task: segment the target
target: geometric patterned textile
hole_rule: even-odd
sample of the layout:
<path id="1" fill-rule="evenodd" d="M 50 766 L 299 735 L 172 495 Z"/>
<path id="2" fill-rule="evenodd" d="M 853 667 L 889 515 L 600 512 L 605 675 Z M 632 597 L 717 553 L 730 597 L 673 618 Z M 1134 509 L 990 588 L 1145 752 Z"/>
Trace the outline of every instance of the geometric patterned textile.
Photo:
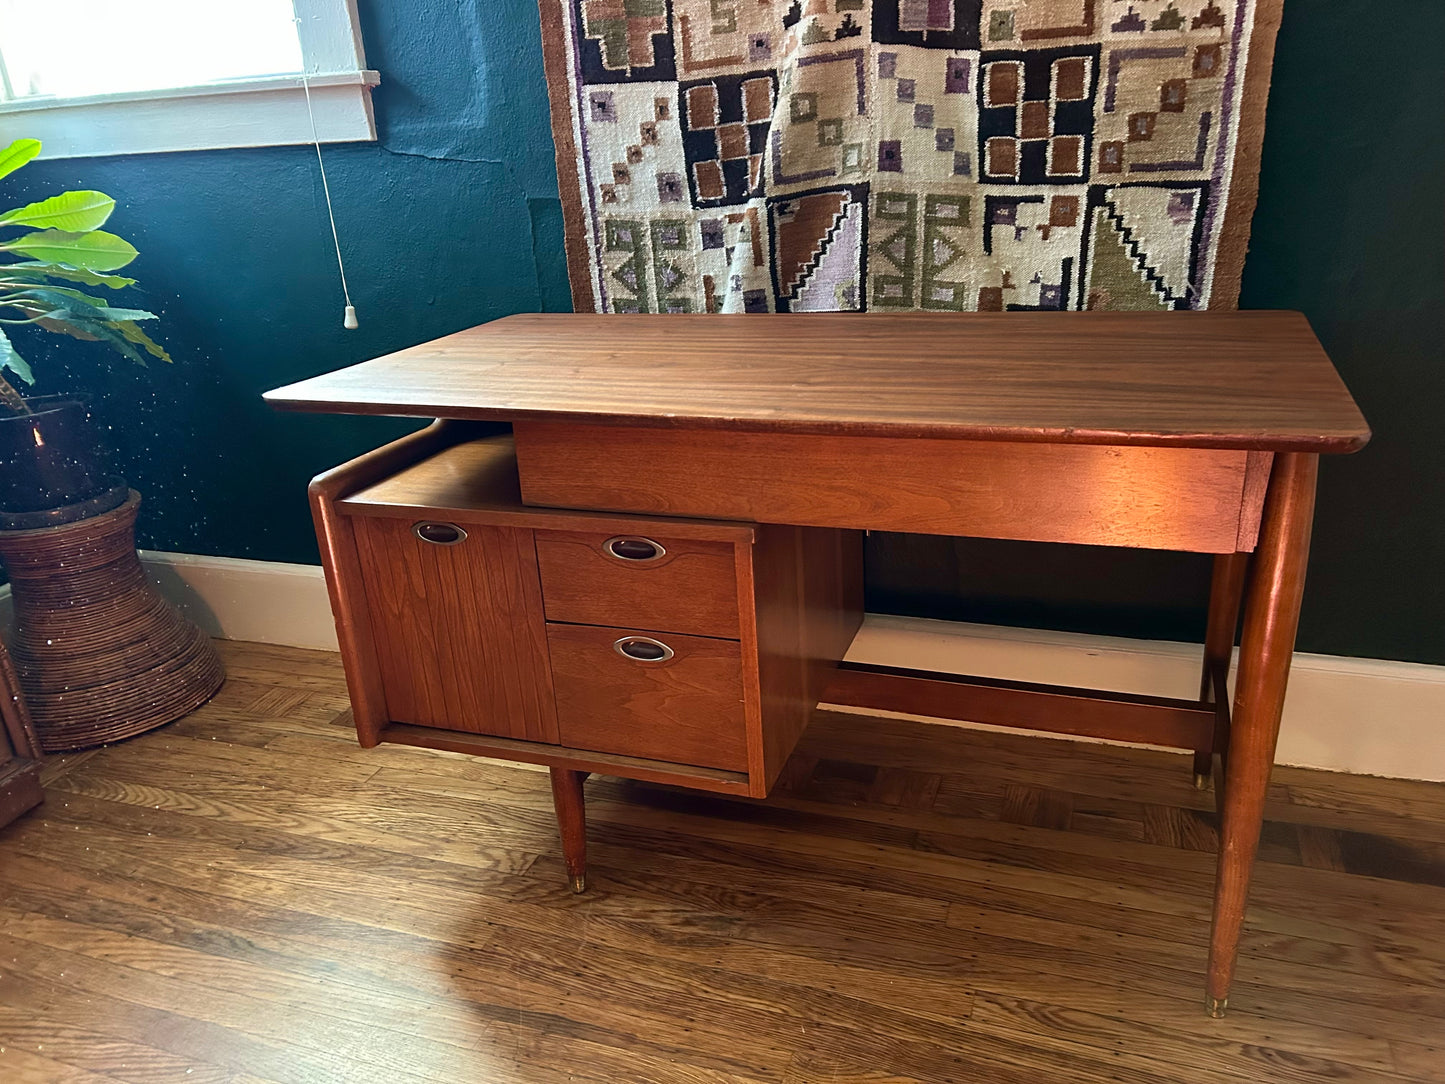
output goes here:
<path id="1" fill-rule="evenodd" d="M 605 312 L 991 311 L 1234 308 L 1255 196 L 1270 64 L 1282 0 L 540 0 L 574 307 Z"/>

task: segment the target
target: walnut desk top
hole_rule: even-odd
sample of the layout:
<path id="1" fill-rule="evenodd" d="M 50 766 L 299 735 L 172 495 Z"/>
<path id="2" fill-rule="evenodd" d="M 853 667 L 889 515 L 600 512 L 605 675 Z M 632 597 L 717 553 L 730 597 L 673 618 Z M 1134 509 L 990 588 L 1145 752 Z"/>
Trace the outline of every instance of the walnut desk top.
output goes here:
<path id="1" fill-rule="evenodd" d="M 513 316 L 269 392 L 266 400 L 286 410 L 513 421 L 552 421 L 790 433 L 1321 452 L 1354 452 L 1369 439 L 1369 428 L 1303 316 L 1296 312 L 916 314 L 820 314 L 757 316 L 528 314 Z"/>

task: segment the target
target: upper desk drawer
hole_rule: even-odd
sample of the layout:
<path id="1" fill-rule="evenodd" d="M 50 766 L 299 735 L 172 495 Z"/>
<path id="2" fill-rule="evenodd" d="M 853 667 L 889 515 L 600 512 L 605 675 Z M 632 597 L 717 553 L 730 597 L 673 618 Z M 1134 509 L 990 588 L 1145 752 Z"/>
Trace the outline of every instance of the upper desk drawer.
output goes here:
<path id="1" fill-rule="evenodd" d="M 613 534 L 596 532 L 538 530 L 534 534 L 546 616 L 552 622 L 637 628 L 736 640 L 739 635 L 738 596 L 733 543 L 683 539 L 648 533 Z"/>

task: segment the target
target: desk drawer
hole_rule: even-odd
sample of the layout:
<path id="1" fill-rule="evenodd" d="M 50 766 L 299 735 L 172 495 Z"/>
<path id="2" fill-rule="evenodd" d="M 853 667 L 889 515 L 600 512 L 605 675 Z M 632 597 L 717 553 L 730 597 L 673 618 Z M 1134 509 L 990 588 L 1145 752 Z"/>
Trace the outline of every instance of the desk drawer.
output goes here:
<path id="1" fill-rule="evenodd" d="M 650 534 L 624 535 L 566 531 L 538 530 L 535 534 L 546 616 L 552 622 L 629 627 L 726 639 L 738 639 L 739 623 L 734 544 L 726 542 L 676 539 Z"/>
<path id="2" fill-rule="evenodd" d="M 627 629 L 548 623 L 547 631 L 561 743 L 570 747 L 735 771 L 747 771 L 747 762 L 740 647 L 735 641 Z"/>

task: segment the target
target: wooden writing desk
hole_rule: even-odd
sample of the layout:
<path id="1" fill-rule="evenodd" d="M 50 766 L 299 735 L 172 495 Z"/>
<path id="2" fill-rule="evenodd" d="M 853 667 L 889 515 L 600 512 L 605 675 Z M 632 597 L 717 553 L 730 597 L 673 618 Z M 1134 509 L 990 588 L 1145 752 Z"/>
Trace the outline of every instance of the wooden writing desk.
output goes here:
<path id="1" fill-rule="evenodd" d="M 1191 749 L 1200 786 L 1218 755 L 1221 840 L 1207 989 L 1210 1012 L 1222 1014 L 1232 976 L 1298 620 L 1320 454 L 1354 452 L 1370 438 L 1363 418 L 1301 315 L 1248 313 L 703 316 L 518 315 L 267 394 L 282 409 L 438 418 L 434 426 L 317 478 L 311 491 L 361 744 L 399 742 L 549 764 L 568 867 L 579 892 L 586 885 L 582 782 L 589 771 L 765 797 L 818 701 Z M 1216 554 L 1200 698 L 1174 700 L 839 663 L 861 619 L 861 529 L 1172 549 Z M 1242 607 L 1244 622 L 1233 711 L 1224 691 Z M 467 421 L 511 422 L 512 436 L 481 436 Z"/>

